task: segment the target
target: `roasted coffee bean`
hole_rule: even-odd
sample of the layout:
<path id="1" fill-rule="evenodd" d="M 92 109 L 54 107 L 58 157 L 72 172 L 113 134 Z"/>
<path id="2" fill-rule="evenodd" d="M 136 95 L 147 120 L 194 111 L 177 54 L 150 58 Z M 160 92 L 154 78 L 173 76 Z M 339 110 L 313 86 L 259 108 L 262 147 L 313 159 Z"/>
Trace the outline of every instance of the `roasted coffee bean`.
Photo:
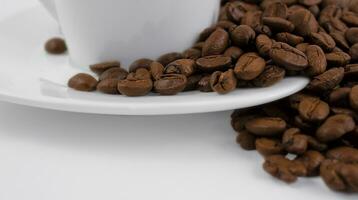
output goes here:
<path id="1" fill-rule="evenodd" d="M 239 47 L 245 47 L 254 41 L 256 37 L 256 33 L 255 32 L 250 26 L 246 25 L 242 25 L 238 26 L 232 30 L 230 32 L 231 39 L 233 43 Z"/>
<path id="2" fill-rule="evenodd" d="M 265 68 L 265 69 L 257 78 L 253 80 L 253 84 L 256 86 L 261 87 L 267 87 L 271 86 L 280 81 L 284 78 L 286 73 L 284 69 L 274 65 L 270 65 Z"/>
<path id="3" fill-rule="evenodd" d="M 336 46 L 335 40 L 328 34 L 324 32 L 320 32 L 316 33 L 312 33 L 309 35 L 310 41 L 314 44 L 318 45 L 319 46 L 325 51 L 327 52 L 331 52 Z"/>
<path id="4" fill-rule="evenodd" d="M 334 30 L 329 33 L 330 35 L 335 41 L 338 47 L 343 48 L 341 49 L 347 50 L 349 49 L 349 45 L 347 40 L 345 38 L 345 32 L 341 31 Z"/>
<path id="5" fill-rule="evenodd" d="M 257 5 L 253 4 L 246 3 L 241 1 L 235 1 L 227 4 L 226 11 L 228 19 L 236 23 L 240 23 L 241 20 L 245 13 L 249 11 L 254 11 L 259 9 Z"/>
<path id="6" fill-rule="evenodd" d="M 263 17 L 276 17 L 283 18 L 283 19 L 287 18 L 288 14 L 288 9 L 286 4 L 282 2 L 271 2 L 264 10 Z"/>
<path id="7" fill-rule="evenodd" d="M 255 140 L 256 142 L 256 137 L 252 134 L 247 131 L 240 131 L 237 137 L 237 142 L 243 149 L 248 150 L 254 150 L 256 149 Z"/>
<path id="8" fill-rule="evenodd" d="M 143 59 L 139 59 L 133 62 L 129 67 L 129 72 L 134 72 L 138 69 L 140 68 L 144 68 L 148 70 L 150 70 L 150 66 L 153 61 L 153 60 L 145 58 L 141 58 Z"/>
<path id="9" fill-rule="evenodd" d="M 290 153 L 297 154 L 302 154 L 306 152 L 308 148 L 308 143 L 307 136 L 303 134 L 302 134 L 300 130 L 296 128 L 292 128 L 285 131 L 282 138 L 282 143 L 286 151 Z"/>
<path id="10" fill-rule="evenodd" d="M 332 113 L 336 115 L 341 114 L 348 115 L 352 117 L 355 121 L 358 121 L 358 113 L 357 113 L 353 110 L 347 108 L 333 107 L 332 106 L 331 111 Z"/>
<path id="11" fill-rule="evenodd" d="M 338 67 L 347 65 L 350 61 L 351 60 L 351 56 L 348 54 L 344 52 L 334 52 L 326 54 L 326 58 L 329 66 L 331 66 Z"/>
<path id="12" fill-rule="evenodd" d="M 228 48 L 229 44 L 229 35 L 224 29 L 218 28 L 213 32 L 205 42 L 202 51 L 202 56 L 219 55 L 223 53 Z"/>
<path id="13" fill-rule="evenodd" d="M 167 74 L 181 74 L 186 76 L 187 77 L 191 76 L 195 71 L 196 67 L 196 64 L 194 60 L 188 59 L 180 59 L 168 64 L 165 68 L 164 72 Z"/>
<path id="14" fill-rule="evenodd" d="M 184 59 L 189 59 L 196 60 L 201 57 L 202 53 L 201 50 L 195 49 L 196 48 L 191 48 L 183 52 L 183 54 L 182 54 Z"/>
<path id="15" fill-rule="evenodd" d="M 300 162 L 306 167 L 307 171 L 307 176 L 315 176 L 319 175 L 320 166 L 325 159 L 325 157 L 320 153 L 321 152 L 309 150 L 311 151 L 307 151 L 302 155 L 295 159 L 295 160 Z"/>
<path id="16" fill-rule="evenodd" d="M 341 162 L 350 163 L 357 163 L 358 165 L 358 149 L 349 147 L 340 147 L 329 150 L 326 154 L 326 157 L 329 159 L 333 160 L 337 160 Z"/>
<path id="17" fill-rule="evenodd" d="M 300 71 L 308 67 L 308 61 L 306 55 L 302 52 L 295 48 L 285 43 L 277 42 L 275 42 L 272 47 L 271 51 L 270 52 L 270 56 L 274 62 L 278 65 L 287 69 L 288 70 L 296 71 Z"/>
<path id="18" fill-rule="evenodd" d="M 307 48 L 310 44 L 308 43 L 303 43 L 296 45 L 296 47 L 295 48 L 304 53 L 305 53 Z"/>
<path id="19" fill-rule="evenodd" d="M 97 83 L 98 83 L 96 79 L 90 75 L 88 74 L 83 73 L 79 73 L 71 78 L 68 82 L 68 87 L 80 91 L 92 91 L 96 90 Z"/>
<path id="20" fill-rule="evenodd" d="M 153 80 L 156 81 L 154 80 L 159 80 L 164 73 L 164 66 L 160 63 L 155 61 L 150 64 L 150 72 Z"/>
<path id="21" fill-rule="evenodd" d="M 266 64 L 265 60 L 255 53 L 246 53 L 240 57 L 235 67 L 234 71 L 235 73 L 237 78 L 243 80 L 252 80 L 256 78 L 264 71 Z"/>
<path id="22" fill-rule="evenodd" d="M 209 27 L 203 30 L 199 35 L 199 41 L 202 42 L 208 39 L 211 34 L 218 28 L 214 26 L 210 26 L 212 27 Z"/>
<path id="23" fill-rule="evenodd" d="M 205 42 L 199 42 L 195 44 L 194 44 L 192 48 L 197 49 L 201 51 L 202 51 L 202 50 L 204 46 Z"/>
<path id="24" fill-rule="evenodd" d="M 111 61 L 113 62 L 105 62 L 92 65 L 90 65 L 90 67 L 91 71 L 95 73 L 100 76 L 103 72 L 111 68 L 120 68 L 120 62 L 116 61 Z"/>
<path id="25" fill-rule="evenodd" d="M 273 42 L 268 36 L 264 34 L 261 34 L 257 36 L 256 41 L 256 47 L 260 55 L 264 57 L 268 57 L 273 44 Z"/>
<path id="26" fill-rule="evenodd" d="M 237 81 L 233 70 L 231 68 L 229 71 L 223 72 L 218 71 L 213 73 L 211 77 L 210 84 L 213 90 L 214 91 L 220 94 L 226 94 L 236 89 Z"/>
<path id="27" fill-rule="evenodd" d="M 207 75 L 203 77 L 202 78 L 198 83 L 198 90 L 202 92 L 213 92 L 210 82 L 211 78 L 211 75 Z"/>
<path id="28" fill-rule="evenodd" d="M 347 65 L 345 68 L 345 71 L 344 78 L 348 80 L 357 80 L 358 78 L 358 64 L 349 64 L 351 65 Z"/>
<path id="29" fill-rule="evenodd" d="M 48 40 L 45 45 L 45 50 L 50 54 L 54 54 L 56 55 L 65 53 L 67 51 L 67 47 L 65 41 L 61 38 L 53 38 L 49 40 Z"/>
<path id="30" fill-rule="evenodd" d="M 284 148 L 280 141 L 276 139 L 262 138 L 257 138 L 255 142 L 255 148 L 261 155 L 265 157 L 273 155 L 284 154 L 286 153 Z"/>
<path id="31" fill-rule="evenodd" d="M 132 97 L 139 96 L 144 96 L 148 94 L 152 89 L 153 85 L 153 83 L 151 79 L 140 80 L 130 79 L 124 79 L 126 80 L 122 80 L 118 81 L 117 89 L 121 94 Z"/>
<path id="32" fill-rule="evenodd" d="M 246 13 L 245 14 L 241 20 L 241 25 L 247 25 L 254 29 L 257 27 L 262 26 L 261 20 L 262 16 L 262 11 L 250 11 Z"/>
<path id="33" fill-rule="evenodd" d="M 295 32 L 300 35 L 305 37 L 306 36 L 311 35 L 309 34 L 318 32 L 319 26 L 319 25 L 313 14 L 309 11 L 305 9 L 300 9 L 298 10 L 290 15 L 289 14 L 288 20 L 292 22 L 295 28 Z"/>
<path id="34" fill-rule="evenodd" d="M 308 9 L 316 18 L 319 17 L 320 11 L 320 7 L 317 5 L 312 5 L 314 6 L 310 6 Z"/>
<path id="35" fill-rule="evenodd" d="M 245 124 L 245 127 L 249 132 L 254 134 L 258 136 L 272 136 L 281 135 L 286 129 L 287 125 L 285 121 L 280 118 L 266 117 L 261 117 L 263 118 L 258 118 L 250 120 Z"/>
<path id="36" fill-rule="evenodd" d="M 307 121 L 314 122 L 320 122 L 326 119 L 330 113 L 330 109 L 328 104 L 318 98 L 312 97 L 306 97 L 299 103 L 298 108 L 299 114 L 302 119 Z"/>
<path id="37" fill-rule="evenodd" d="M 277 178 L 285 182 L 290 183 L 297 181 L 297 177 L 304 176 L 308 175 L 307 174 L 307 170 L 305 166 L 302 162 L 293 160 L 293 161 L 288 159 L 281 155 L 274 155 L 267 157 L 265 162 L 263 165 L 264 170 L 268 173 Z"/>
<path id="38" fill-rule="evenodd" d="M 316 76 L 321 74 L 325 72 L 327 68 L 327 62 L 326 57 L 323 51 L 319 46 L 315 45 L 311 45 L 307 46 L 305 53 L 307 57 L 308 63 L 308 67 L 305 71 L 305 73 L 309 76 Z"/>
<path id="39" fill-rule="evenodd" d="M 151 79 L 151 74 L 147 69 L 143 68 L 140 68 L 136 70 L 136 71 L 129 74 L 128 73 L 127 79 L 132 80 L 142 80 Z"/>
<path id="40" fill-rule="evenodd" d="M 318 129 L 316 133 L 316 138 L 323 142 L 328 142 L 333 141 L 354 130 L 355 128 L 355 123 L 352 117 L 348 115 L 334 115 L 326 120 Z"/>
<path id="41" fill-rule="evenodd" d="M 348 105 L 349 103 L 349 95 L 351 91 L 351 88 L 345 87 L 340 87 L 342 88 L 337 88 L 332 91 L 329 95 L 329 102 L 331 105 L 338 106 L 344 106 L 344 107 Z"/>
<path id="42" fill-rule="evenodd" d="M 248 121 L 257 117 L 259 116 L 256 114 L 247 114 L 245 115 L 240 115 L 236 117 L 235 116 L 232 120 L 232 126 L 235 131 L 240 132 L 244 130 L 245 130 L 245 125 L 247 121 L 248 123 Z"/>
<path id="43" fill-rule="evenodd" d="M 355 109 L 356 112 L 358 112 L 358 85 L 357 85 L 353 87 L 351 91 L 349 96 L 350 102 L 350 104 L 353 109 Z"/>
<path id="44" fill-rule="evenodd" d="M 228 20 L 220 20 L 220 22 L 219 20 L 215 26 L 217 28 L 221 28 L 227 30 L 229 30 L 234 27 L 237 26 L 236 24 Z"/>
<path id="45" fill-rule="evenodd" d="M 352 44 L 354 44 L 358 43 L 358 27 L 353 27 L 349 29 L 348 29 L 345 34 L 346 39 Z"/>
<path id="46" fill-rule="evenodd" d="M 352 59 L 352 60 L 357 61 L 358 61 L 358 43 L 356 44 L 351 47 L 349 52 Z"/>
<path id="47" fill-rule="evenodd" d="M 320 170 L 320 174 L 322 178 L 328 187 L 329 187 L 333 190 L 344 192 L 358 192 L 358 164 L 348 164 L 344 163 L 334 160 L 325 160 L 321 165 Z"/>
<path id="48" fill-rule="evenodd" d="M 102 81 L 106 79 L 111 79 L 124 80 L 128 76 L 128 72 L 126 70 L 119 67 L 113 67 L 115 68 L 110 68 L 105 71 L 100 75 L 99 80 Z"/>
<path id="49" fill-rule="evenodd" d="M 276 17 L 264 17 L 263 20 L 263 24 L 268 26 L 271 30 L 273 30 L 277 32 L 292 32 L 295 28 L 294 24 L 287 20 L 282 18 Z"/>
<path id="50" fill-rule="evenodd" d="M 346 11 L 343 11 L 341 19 L 347 24 L 351 26 L 358 26 L 358 13 L 355 13 L 350 11 L 344 10 Z"/>
<path id="51" fill-rule="evenodd" d="M 184 90 L 187 84 L 187 79 L 185 75 L 179 74 L 165 74 L 158 80 L 154 83 L 154 87 L 155 91 L 161 95 L 174 95 Z"/>
<path id="52" fill-rule="evenodd" d="M 106 79 L 101 81 L 100 81 L 97 86 L 97 90 L 103 93 L 110 94 L 119 94 L 119 92 L 117 88 L 118 86 L 118 79 Z"/>
<path id="53" fill-rule="evenodd" d="M 307 89 L 315 91 L 326 91 L 332 89 L 336 87 L 340 84 L 343 79 L 344 75 L 344 68 L 333 68 L 313 78 L 307 87 Z"/>
<path id="54" fill-rule="evenodd" d="M 187 84 L 184 90 L 185 91 L 189 91 L 196 90 L 198 88 L 198 84 L 201 79 L 202 79 L 203 75 L 201 74 L 198 74 L 194 75 L 187 77 Z"/>
<path id="55" fill-rule="evenodd" d="M 168 65 L 168 64 L 173 62 L 175 61 L 183 58 L 183 55 L 180 53 L 175 52 L 171 53 L 168 53 L 163 55 L 156 60 L 164 66 Z"/>
<path id="56" fill-rule="evenodd" d="M 232 61 L 232 62 L 236 62 L 241 56 L 242 55 L 244 54 L 244 51 L 238 47 L 233 46 L 229 48 L 224 52 L 224 56 L 231 57 Z"/>
<path id="57" fill-rule="evenodd" d="M 276 40 L 280 42 L 286 43 L 292 46 L 295 46 L 303 42 L 304 40 L 304 38 L 303 37 L 292 34 L 290 33 L 285 32 L 281 33 L 278 33 L 276 36 Z"/>
<path id="58" fill-rule="evenodd" d="M 199 58 L 196 62 L 197 65 L 199 69 L 205 72 L 224 71 L 228 69 L 231 65 L 232 62 L 230 57 L 219 55 L 216 56 L 210 56 Z"/>

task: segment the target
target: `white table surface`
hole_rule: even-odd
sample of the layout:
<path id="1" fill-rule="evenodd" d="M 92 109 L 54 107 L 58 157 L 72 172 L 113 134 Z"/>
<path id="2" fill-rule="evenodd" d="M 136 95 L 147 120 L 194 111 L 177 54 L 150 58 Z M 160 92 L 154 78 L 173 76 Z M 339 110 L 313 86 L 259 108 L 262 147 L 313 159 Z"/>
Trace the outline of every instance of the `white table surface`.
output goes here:
<path id="1" fill-rule="evenodd" d="M 230 112 L 176 116 L 144 117 L 103 116 L 50 111 L 4 103 L 0 103 L 0 200 L 109 200 L 154 199 L 158 200 L 217 199 L 233 200 L 242 199 L 286 199 L 295 200 L 310 199 L 321 200 L 357 199 L 358 195 L 346 195 L 333 192 L 326 188 L 320 179 L 300 179 L 296 184 L 288 185 L 273 179 L 261 170 L 262 159 L 254 152 L 244 152 L 234 143 L 235 135 L 230 126 L 229 119 Z M 10 16 L 22 9 L 39 5 L 35 0 L 0 0 L 0 20 Z"/>

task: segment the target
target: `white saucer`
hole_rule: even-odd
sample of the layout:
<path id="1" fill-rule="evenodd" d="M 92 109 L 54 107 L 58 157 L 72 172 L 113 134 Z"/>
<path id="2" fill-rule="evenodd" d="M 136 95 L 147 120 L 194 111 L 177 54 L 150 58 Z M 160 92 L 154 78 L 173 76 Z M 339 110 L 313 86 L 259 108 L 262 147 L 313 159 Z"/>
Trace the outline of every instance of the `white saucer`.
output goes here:
<path id="1" fill-rule="evenodd" d="M 41 8 L 33 8 L 0 22 L 0 100 L 18 104 L 49 109 L 86 113 L 123 115 L 155 115 L 201 113 L 235 109 L 259 105 L 288 96 L 300 90 L 306 86 L 308 79 L 299 77 L 288 78 L 269 88 L 251 89 L 240 89 L 228 95 L 220 95 L 213 93 L 188 92 L 175 96 L 160 96 L 156 95 L 136 98 L 106 95 L 98 93 L 88 93 L 78 92 L 67 88 L 66 84 L 69 77 L 81 70 L 70 67 L 67 56 L 48 56 L 43 49 L 43 45 L 46 40 L 59 34 L 56 22 Z"/>

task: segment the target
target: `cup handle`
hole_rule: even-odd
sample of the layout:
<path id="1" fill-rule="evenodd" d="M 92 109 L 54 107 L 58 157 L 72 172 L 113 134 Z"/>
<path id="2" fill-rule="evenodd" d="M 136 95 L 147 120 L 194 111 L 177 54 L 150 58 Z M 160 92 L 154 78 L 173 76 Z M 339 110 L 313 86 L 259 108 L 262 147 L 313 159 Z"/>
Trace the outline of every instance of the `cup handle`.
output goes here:
<path id="1" fill-rule="evenodd" d="M 39 0 L 42 4 L 53 17 L 54 19 L 58 21 L 58 17 L 56 9 L 55 2 L 54 0 Z"/>

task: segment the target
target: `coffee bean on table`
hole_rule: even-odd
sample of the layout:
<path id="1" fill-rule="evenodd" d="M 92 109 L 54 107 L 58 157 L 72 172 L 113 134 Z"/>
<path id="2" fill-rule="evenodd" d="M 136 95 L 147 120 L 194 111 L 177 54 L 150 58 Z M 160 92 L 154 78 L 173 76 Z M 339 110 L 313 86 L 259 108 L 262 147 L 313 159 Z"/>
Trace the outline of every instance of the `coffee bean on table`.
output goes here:
<path id="1" fill-rule="evenodd" d="M 325 159 L 325 157 L 318 151 L 308 150 L 310 151 L 307 151 L 302 155 L 296 158 L 295 160 L 300 162 L 306 167 L 307 171 L 307 176 L 311 176 L 310 177 L 319 175 L 320 167 L 322 163 Z"/>
<path id="2" fill-rule="evenodd" d="M 214 91 L 220 94 L 226 94 L 236 89 L 237 81 L 237 80 L 234 73 L 232 69 L 229 70 L 225 72 L 222 72 L 218 71 L 213 73 L 211 77 L 210 84 L 213 90 Z"/>
<path id="3" fill-rule="evenodd" d="M 256 149 L 255 140 L 256 142 L 256 137 L 252 134 L 247 131 L 240 131 L 237 137 L 237 143 L 240 144 L 241 147 L 246 150 L 254 150 Z"/>
<path id="4" fill-rule="evenodd" d="M 334 52 L 326 54 L 326 57 L 328 65 L 332 67 L 339 67 L 347 65 L 350 61 L 351 60 L 351 56 L 348 54 L 344 52 L 340 52 L 336 51 L 338 52 Z"/>
<path id="5" fill-rule="evenodd" d="M 96 90 L 96 88 L 98 81 L 92 76 L 88 74 L 82 73 L 80 73 L 76 75 L 69 79 L 68 83 L 68 87 L 80 91 L 85 91 L 87 92 Z"/>
<path id="6" fill-rule="evenodd" d="M 120 62 L 116 61 L 112 61 L 110 62 L 106 62 L 90 65 L 90 67 L 91 71 L 95 73 L 100 76 L 103 72 L 109 69 L 114 68 L 120 68 L 121 66 Z"/>
<path id="7" fill-rule="evenodd" d="M 205 72 L 224 71 L 228 69 L 231 65 L 232 64 L 231 57 L 221 55 L 217 55 L 215 56 L 209 56 L 200 58 L 196 61 L 197 67 L 201 70 Z"/>
<path id="8" fill-rule="evenodd" d="M 331 105 L 338 106 L 347 107 L 349 104 L 349 97 L 351 90 L 351 88 L 347 87 L 341 87 L 333 90 L 329 95 L 328 100 Z"/>
<path id="9" fill-rule="evenodd" d="M 50 54 L 54 54 L 56 55 L 65 53 L 67 51 L 67 47 L 65 41 L 61 38 L 53 38 L 49 40 L 48 40 L 45 45 L 45 50 Z"/>
<path id="10" fill-rule="evenodd" d="M 202 51 L 202 56 L 220 55 L 221 54 L 228 48 L 229 44 L 229 35 L 224 29 L 220 28 L 219 28 L 213 32 L 205 42 Z"/>
<path id="11" fill-rule="evenodd" d="M 344 77 L 344 68 L 333 68 L 313 78 L 307 87 L 307 89 L 315 91 L 324 91 L 329 90 L 334 88 L 340 84 Z"/>
<path id="12" fill-rule="evenodd" d="M 350 147 L 345 147 L 338 147 L 330 150 L 326 153 L 326 157 L 329 159 L 336 160 L 347 163 L 358 163 L 358 149 Z"/>
<path id="13" fill-rule="evenodd" d="M 322 142 L 328 142 L 333 141 L 337 139 L 354 130 L 356 125 L 352 117 L 348 115 L 345 115 L 341 114 L 339 115 L 335 115 L 327 119 L 318 129 L 316 133 L 316 138 Z"/>
<path id="14" fill-rule="evenodd" d="M 161 95 L 174 95 L 184 90 L 187 84 L 187 79 L 185 75 L 179 74 L 164 74 L 159 80 L 155 81 L 154 86 L 155 91 Z"/>
<path id="15" fill-rule="evenodd" d="M 246 129 L 251 133 L 258 136 L 274 136 L 281 135 L 286 129 L 287 125 L 285 121 L 280 118 L 268 117 L 261 117 L 263 118 L 258 118 L 250 120 L 245 124 Z"/>
<path id="16" fill-rule="evenodd" d="M 307 47 L 311 44 L 307 43 L 302 43 L 297 45 L 296 44 L 295 48 L 304 53 L 306 53 L 306 51 Z"/>
<path id="17" fill-rule="evenodd" d="M 272 47 L 271 51 L 270 52 L 270 56 L 274 62 L 278 65 L 283 67 L 287 69 L 287 70 L 300 71 L 308 67 L 308 61 L 306 55 L 302 52 L 295 48 L 285 43 L 277 42 L 275 42 Z"/>
<path id="18" fill-rule="evenodd" d="M 284 154 L 286 153 L 284 148 L 280 141 L 276 139 L 262 138 L 257 138 L 255 142 L 255 148 L 261 155 L 265 157 L 273 155 Z"/>
<path id="19" fill-rule="evenodd" d="M 300 117 L 304 120 L 312 122 L 320 122 L 326 119 L 328 116 L 330 112 L 330 108 L 328 104 L 326 102 L 322 101 L 318 98 L 312 97 L 304 97 L 298 106 L 298 110 Z"/>
<path id="20" fill-rule="evenodd" d="M 188 49 L 182 53 L 183 58 L 188 59 L 196 60 L 201 57 L 202 54 L 201 50 L 200 50 L 193 48 L 189 48 L 191 49 Z"/>
<path id="21" fill-rule="evenodd" d="M 261 16 L 266 17 L 276 17 L 283 18 L 283 19 L 287 18 L 288 14 L 288 10 L 287 6 L 284 2 L 278 1 L 277 2 L 273 2 L 269 4 L 268 5 L 264 10 L 263 15 Z"/>
<path id="22" fill-rule="evenodd" d="M 241 56 L 243 54 L 244 54 L 243 50 L 238 47 L 234 46 L 233 46 L 229 48 L 224 52 L 224 54 L 222 55 L 229 57 L 231 57 L 232 61 L 232 62 L 236 62 Z"/>
<path id="23" fill-rule="evenodd" d="M 296 128 L 292 128 L 285 131 L 282 138 L 282 144 L 287 151 L 287 152 L 300 155 L 306 152 L 308 148 L 308 140 L 305 134 L 302 134 L 300 130 Z"/>
<path id="24" fill-rule="evenodd" d="M 265 60 L 262 58 L 256 53 L 251 52 L 253 53 L 247 53 L 241 56 L 238 61 L 236 65 L 234 70 L 237 78 L 243 80 L 248 80 L 246 81 L 252 80 L 256 78 L 264 71 L 266 64 Z"/>

